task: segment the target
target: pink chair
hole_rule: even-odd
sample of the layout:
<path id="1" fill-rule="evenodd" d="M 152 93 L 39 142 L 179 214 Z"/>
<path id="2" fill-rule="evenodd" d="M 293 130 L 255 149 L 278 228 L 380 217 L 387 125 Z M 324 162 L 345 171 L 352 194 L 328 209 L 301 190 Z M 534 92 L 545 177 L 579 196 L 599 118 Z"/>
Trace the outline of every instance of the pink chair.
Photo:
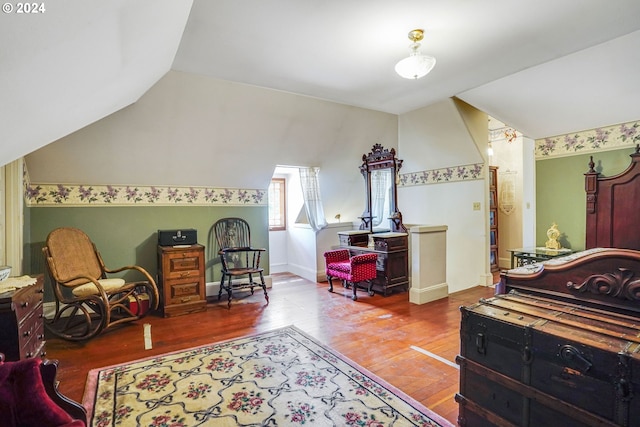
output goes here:
<path id="1" fill-rule="evenodd" d="M 353 291 L 352 299 L 357 301 L 357 285 L 362 282 L 368 282 L 368 294 L 373 297 L 372 284 L 372 280 L 376 278 L 377 274 L 376 266 L 377 258 L 377 254 L 373 253 L 362 254 L 351 257 L 348 249 L 338 249 L 336 250 L 328 251 L 324 253 L 326 264 L 326 275 L 330 286 L 328 291 L 333 293 L 333 286 L 332 279 L 337 278 L 342 280 L 345 287 L 351 284 Z"/>

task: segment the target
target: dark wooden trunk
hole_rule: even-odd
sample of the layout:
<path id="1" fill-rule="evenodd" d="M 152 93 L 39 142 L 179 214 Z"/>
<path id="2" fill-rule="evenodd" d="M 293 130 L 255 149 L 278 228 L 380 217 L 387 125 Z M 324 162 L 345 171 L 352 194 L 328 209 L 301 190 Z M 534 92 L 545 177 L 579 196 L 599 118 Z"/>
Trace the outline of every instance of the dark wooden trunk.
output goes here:
<path id="1" fill-rule="evenodd" d="M 460 391 L 456 397 L 460 407 L 459 422 L 461 426 L 542 426 L 553 425 L 576 426 L 640 426 L 640 347 L 640 323 L 637 318 L 545 298 L 515 293 L 482 300 L 477 304 L 461 308 L 461 353 L 457 360 L 461 368 Z"/>

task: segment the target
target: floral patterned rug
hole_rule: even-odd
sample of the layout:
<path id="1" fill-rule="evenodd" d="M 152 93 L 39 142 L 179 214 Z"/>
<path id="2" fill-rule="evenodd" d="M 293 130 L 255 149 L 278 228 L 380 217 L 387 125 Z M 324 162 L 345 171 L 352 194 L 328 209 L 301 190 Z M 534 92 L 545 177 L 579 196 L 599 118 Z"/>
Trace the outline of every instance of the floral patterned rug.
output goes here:
<path id="1" fill-rule="evenodd" d="M 269 332 L 199 347 L 115 366 L 92 370 L 89 374 L 83 403 L 89 410 L 90 427 L 118 426 L 161 426 L 165 427 L 208 426 L 404 426 L 452 426 L 449 422 L 338 353 L 324 346 L 294 326 L 290 326 Z"/>

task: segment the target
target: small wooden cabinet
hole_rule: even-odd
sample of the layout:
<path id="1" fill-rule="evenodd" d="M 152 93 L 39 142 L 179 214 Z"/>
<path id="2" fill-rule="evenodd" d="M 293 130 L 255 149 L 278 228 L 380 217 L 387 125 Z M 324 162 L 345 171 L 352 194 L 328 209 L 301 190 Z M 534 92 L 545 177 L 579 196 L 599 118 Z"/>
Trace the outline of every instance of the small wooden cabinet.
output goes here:
<path id="1" fill-rule="evenodd" d="M 158 246 L 158 284 L 162 313 L 164 317 L 169 317 L 204 311 L 206 307 L 204 255 L 204 246 L 197 244 L 186 246 Z"/>
<path id="2" fill-rule="evenodd" d="M 43 304 L 44 284 L 43 277 L 39 275 L 35 284 L 12 291 L 0 294 L 0 352 L 4 353 L 6 361 L 12 361 L 45 356 L 45 344 L 44 325 Z"/>

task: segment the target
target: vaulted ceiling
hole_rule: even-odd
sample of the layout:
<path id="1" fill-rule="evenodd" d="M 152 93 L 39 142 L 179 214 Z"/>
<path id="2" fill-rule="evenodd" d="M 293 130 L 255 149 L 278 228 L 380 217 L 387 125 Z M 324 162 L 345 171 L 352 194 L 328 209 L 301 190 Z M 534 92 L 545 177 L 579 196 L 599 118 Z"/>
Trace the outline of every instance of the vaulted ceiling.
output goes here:
<path id="1" fill-rule="evenodd" d="M 35 14 L 1 13 L 0 24 L 0 164 L 4 164 L 56 140 L 135 102 L 170 69 L 284 91 L 399 115 L 456 96 L 534 139 L 640 119 L 640 82 L 636 74 L 640 66 L 640 3 L 636 0 L 540 0 L 527 2 L 508 0 L 359 0 L 337 1 L 301 0 L 135 0 L 62 0 L 44 3 L 45 11 Z M 421 80 L 405 80 L 394 74 L 394 64 L 409 53 L 407 33 L 416 27 L 426 30 L 421 51 L 437 58 L 435 69 Z"/>

